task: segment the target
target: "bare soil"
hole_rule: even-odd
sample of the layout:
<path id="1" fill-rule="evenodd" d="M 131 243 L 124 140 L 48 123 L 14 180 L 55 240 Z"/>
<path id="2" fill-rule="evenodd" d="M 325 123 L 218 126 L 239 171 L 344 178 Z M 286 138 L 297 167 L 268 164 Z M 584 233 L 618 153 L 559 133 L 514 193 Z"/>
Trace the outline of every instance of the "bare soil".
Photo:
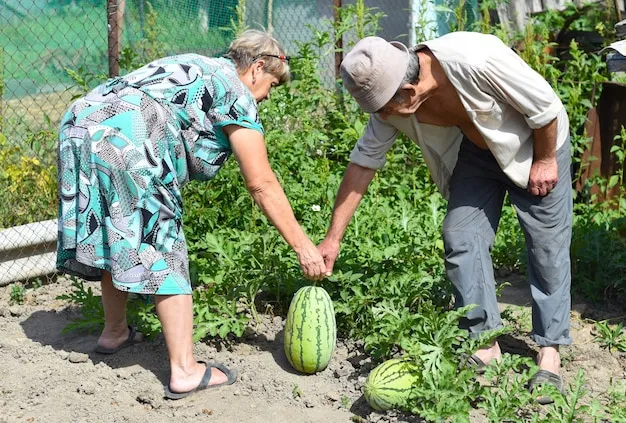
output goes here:
<path id="1" fill-rule="evenodd" d="M 24 305 L 10 304 L 10 287 L 0 287 L 0 422 L 173 422 L 192 422 L 203 421 L 219 423 L 284 422 L 419 422 L 418 418 L 394 412 L 380 413 L 370 411 L 360 391 L 373 364 L 364 352 L 359 342 L 340 339 L 328 369 L 314 375 L 302 375 L 292 370 L 283 353 L 283 318 L 265 314 L 258 325 L 251 326 L 243 338 L 228 343 L 213 341 L 196 343 L 195 348 L 198 358 L 219 360 L 238 369 L 240 378 L 234 385 L 198 393 L 177 402 L 163 399 L 163 387 L 168 381 L 167 353 L 162 337 L 127 348 L 112 356 L 104 356 L 91 352 L 97 341 L 97 334 L 61 332 L 78 311 L 55 298 L 71 291 L 70 280 L 61 278 L 36 289 L 26 289 Z M 573 380 L 579 369 L 585 370 L 590 397 L 604 393 L 612 380 L 626 379 L 626 354 L 608 352 L 594 341 L 593 323 L 585 317 L 599 311 L 582 302 L 576 302 L 572 314 L 573 345 L 563 349 L 565 383 Z M 529 290 L 520 277 L 509 287 L 505 288 L 501 300 L 502 311 L 508 307 L 520 335 L 507 336 L 502 342 L 504 351 L 532 356 L 535 350 L 523 332 L 530 327 Z M 472 412 L 472 421 L 486 421 L 479 411 Z M 86 283 L 97 292 L 98 284 Z M 602 318 L 610 317 L 604 309 Z"/>

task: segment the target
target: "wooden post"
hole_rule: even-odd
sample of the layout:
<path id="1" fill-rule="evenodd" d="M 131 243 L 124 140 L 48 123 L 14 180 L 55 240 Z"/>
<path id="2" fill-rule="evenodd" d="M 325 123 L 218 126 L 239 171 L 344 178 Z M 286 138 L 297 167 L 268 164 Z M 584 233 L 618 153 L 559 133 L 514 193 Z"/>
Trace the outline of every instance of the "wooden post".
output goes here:
<path id="1" fill-rule="evenodd" d="M 118 0 L 107 0 L 107 15 L 108 37 L 108 53 L 109 73 L 109 77 L 114 77 L 119 75 L 119 61 L 120 39 L 120 27 L 122 23 L 120 20 L 120 16 L 118 13 Z"/>
<path id="2" fill-rule="evenodd" d="M 337 81 L 341 78 L 340 73 L 340 66 L 343 59 L 343 42 L 342 37 L 338 37 L 335 41 L 335 76 Z M 337 27 L 339 23 L 339 10 L 342 6 L 342 0 L 334 0 L 334 18 L 335 26 Z"/>

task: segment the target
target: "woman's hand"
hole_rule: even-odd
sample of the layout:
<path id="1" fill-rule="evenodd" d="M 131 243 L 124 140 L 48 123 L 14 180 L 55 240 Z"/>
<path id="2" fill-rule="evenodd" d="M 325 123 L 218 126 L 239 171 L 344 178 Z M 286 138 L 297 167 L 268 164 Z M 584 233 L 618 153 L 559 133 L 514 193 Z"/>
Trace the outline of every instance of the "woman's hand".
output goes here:
<path id="1" fill-rule="evenodd" d="M 257 204 L 297 255 L 299 262 L 306 277 L 315 280 L 319 280 L 327 276 L 324 260 L 317 248 L 310 240 L 300 226 L 296 219 L 286 196 L 271 168 L 267 156 L 267 152 L 262 134 L 253 130 L 230 125 L 223 129 L 229 137 L 234 154 L 238 162 L 248 190 Z"/>
<path id="2" fill-rule="evenodd" d="M 330 272 L 328 272 L 323 258 L 318 249 L 312 242 L 308 242 L 304 247 L 295 249 L 302 270 L 306 277 L 313 280 L 320 280 L 330 275 Z"/>

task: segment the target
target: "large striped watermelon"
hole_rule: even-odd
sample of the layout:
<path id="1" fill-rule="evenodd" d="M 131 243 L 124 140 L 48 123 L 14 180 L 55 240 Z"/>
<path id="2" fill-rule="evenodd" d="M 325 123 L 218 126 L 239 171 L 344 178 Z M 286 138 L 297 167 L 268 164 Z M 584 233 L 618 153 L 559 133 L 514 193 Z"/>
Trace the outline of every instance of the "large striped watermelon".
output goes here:
<path id="1" fill-rule="evenodd" d="M 290 304 L 284 332 L 284 348 L 287 358 L 293 367 L 299 372 L 311 374 L 325 369 L 329 362 L 336 344 L 336 325 L 333 304 L 327 292 L 322 287 L 306 286 L 297 291 Z"/>
<path id="2" fill-rule="evenodd" d="M 371 371 L 366 381 L 364 388 L 364 396 L 371 407 L 376 410 L 383 411 L 395 408 L 405 408 L 412 388 L 416 385 L 419 379 L 417 372 L 417 367 L 413 361 L 402 358 L 395 358 L 384 362 Z"/>

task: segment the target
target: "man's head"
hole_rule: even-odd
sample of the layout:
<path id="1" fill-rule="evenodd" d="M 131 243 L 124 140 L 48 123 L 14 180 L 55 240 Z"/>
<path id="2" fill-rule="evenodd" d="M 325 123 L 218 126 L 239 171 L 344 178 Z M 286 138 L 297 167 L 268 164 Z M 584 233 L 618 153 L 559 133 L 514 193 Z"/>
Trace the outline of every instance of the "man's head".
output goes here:
<path id="1" fill-rule="evenodd" d="M 399 95 L 399 89 L 408 83 L 416 83 L 419 75 L 419 65 L 416 55 L 408 50 L 401 42 L 389 42 L 379 37 L 366 37 L 358 42 L 346 56 L 341 65 L 341 76 L 345 87 L 355 99 L 364 112 L 374 113 L 382 109 L 390 101 Z"/>

